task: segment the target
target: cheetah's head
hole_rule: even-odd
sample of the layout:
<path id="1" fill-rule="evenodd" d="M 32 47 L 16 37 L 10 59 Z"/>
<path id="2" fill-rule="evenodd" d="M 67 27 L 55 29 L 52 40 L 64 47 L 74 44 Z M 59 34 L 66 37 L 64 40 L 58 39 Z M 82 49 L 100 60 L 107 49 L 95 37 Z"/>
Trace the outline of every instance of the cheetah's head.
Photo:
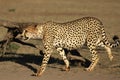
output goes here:
<path id="1" fill-rule="evenodd" d="M 39 25 L 33 25 L 35 26 L 32 25 L 27 27 L 23 30 L 22 34 L 18 35 L 18 38 L 22 38 L 23 40 L 36 39 L 42 39 L 43 37 L 43 27 L 42 27 Z"/>

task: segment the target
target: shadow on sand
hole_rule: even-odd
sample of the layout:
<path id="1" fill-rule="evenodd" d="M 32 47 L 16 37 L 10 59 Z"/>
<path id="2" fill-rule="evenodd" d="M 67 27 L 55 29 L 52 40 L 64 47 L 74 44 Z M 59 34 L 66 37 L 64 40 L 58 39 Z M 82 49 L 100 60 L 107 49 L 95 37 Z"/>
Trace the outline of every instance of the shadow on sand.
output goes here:
<path id="1" fill-rule="evenodd" d="M 37 71 L 37 69 L 33 67 L 33 66 L 28 64 L 28 63 L 35 64 L 39 66 L 40 66 L 43 58 L 43 55 L 39 55 L 29 54 L 22 54 L 10 53 L 6 53 L 4 56 L 0 57 L 0 62 L 7 61 L 11 61 L 17 63 L 26 67 L 36 73 Z M 71 62 L 70 66 L 77 66 L 75 65 L 76 63 L 76 62 L 80 64 L 82 65 L 80 66 L 87 67 L 88 67 L 90 63 L 90 61 L 86 59 L 86 63 L 85 61 L 84 63 L 78 60 L 70 60 L 70 64 Z M 52 64 L 57 63 L 58 64 L 65 65 L 63 61 L 64 60 L 61 60 L 57 58 L 51 57 L 48 63 L 48 64 Z M 53 68 L 52 66 L 51 68 Z M 54 68 L 56 68 L 55 66 Z"/>

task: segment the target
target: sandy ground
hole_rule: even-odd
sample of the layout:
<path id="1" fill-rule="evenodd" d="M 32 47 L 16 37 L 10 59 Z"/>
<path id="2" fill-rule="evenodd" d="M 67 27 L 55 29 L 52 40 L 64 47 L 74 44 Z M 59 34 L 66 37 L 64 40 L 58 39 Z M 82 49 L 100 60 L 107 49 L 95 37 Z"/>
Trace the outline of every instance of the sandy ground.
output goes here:
<path id="1" fill-rule="evenodd" d="M 52 20 L 53 21 L 60 22 L 64 22 L 80 18 L 84 16 L 93 16 L 98 18 L 102 21 L 105 26 L 105 29 L 111 42 L 111 37 L 115 34 L 119 36 L 120 38 L 120 0 L 34 0 L 0 0 L 0 19 L 18 22 L 43 22 Z M 53 57 L 51 58 L 46 70 L 44 74 L 40 77 L 31 76 L 36 70 L 39 66 L 41 62 L 42 57 L 39 55 L 39 51 L 33 48 L 26 46 L 24 46 L 20 45 L 20 47 L 17 52 L 17 53 L 13 54 L 15 53 L 6 54 L 4 58 L 0 58 L 0 80 L 119 80 L 120 78 L 120 47 L 111 50 L 114 56 L 114 58 L 112 62 L 109 61 L 109 60 L 106 53 L 107 52 L 102 49 L 97 50 L 99 51 L 100 60 L 94 71 L 90 72 L 84 71 L 84 67 L 82 66 L 73 66 L 71 63 L 71 71 L 67 72 L 61 71 L 61 69 L 64 65 L 62 61 L 61 63 L 61 59 L 57 54 L 53 54 Z M 83 49 L 78 51 L 85 57 L 89 59 L 90 59 L 90 55 L 88 49 Z M 4 37 L 2 33 L 5 33 L 5 29 L 0 28 L 0 36 Z M 32 41 L 32 40 L 28 42 L 30 42 L 36 44 L 40 42 L 38 41 Z"/>

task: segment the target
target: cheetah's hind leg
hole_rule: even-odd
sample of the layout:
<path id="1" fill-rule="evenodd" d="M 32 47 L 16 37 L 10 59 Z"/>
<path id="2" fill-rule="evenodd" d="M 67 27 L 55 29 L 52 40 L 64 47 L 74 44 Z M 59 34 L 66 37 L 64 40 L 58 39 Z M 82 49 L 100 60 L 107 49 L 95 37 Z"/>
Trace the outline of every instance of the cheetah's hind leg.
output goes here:
<path id="1" fill-rule="evenodd" d="M 111 52 L 111 48 L 110 48 L 106 46 L 103 47 L 106 49 L 106 50 L 108 54 L 108 56 L 111 62 L 113 60 L 113 56 Z"/>
<path id="2" fill-rule="evenodd" d="M 63 59 L 66 65 L 65 68 L 61 69 L 63 70 L 68 71 L 70 70 L 69 62 L 66 56 L 65 52 L 63 48 L 57 48 L 57 50 Z"/>
<path id="3" fill-rule="evenodd" d="M 107 52 L 108 56 L 110 60 L 111 62 L 113 58 L 113 56 L 111 52 L 111 48 L 108 46 L 103 43 L 105 42 L 101 42 L 100 41 L 99 46 L 105 48 Z"/>
<path id="4" fill-rule="evenodd" d="M 88 46 L 92 55 L 92 61 L 89 67 L 84 70 L 91 71 L 92 71 L 97 64 L 99 60 L 99 58 L 95 49 L 94 46 L 90 45 L 91 46 Z"/>

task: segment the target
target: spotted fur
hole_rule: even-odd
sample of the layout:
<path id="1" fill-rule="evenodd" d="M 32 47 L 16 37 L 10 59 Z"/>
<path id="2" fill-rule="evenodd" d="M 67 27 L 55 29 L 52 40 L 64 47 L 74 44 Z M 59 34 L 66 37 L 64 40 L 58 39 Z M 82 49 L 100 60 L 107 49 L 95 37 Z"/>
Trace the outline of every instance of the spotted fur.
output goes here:
<path id="1" fill-rule="evenodd" d="M 65 53 L 63 49 L 64 48 L 71 50 L 73 49 L 77 49 L 81 47 L 82 47 L 86 42 L 92 56 L 92 62 L 88 68 L 85 70 L 89 71 L 93 70 L 97 63 L 99 59 L 98 55 L 97 54 L 96 48 L 99 46 L 105 48 L 107 50 L 108 56 L 112 61 L 113 57 L 111 52 L 111 48 L 114 47 L 118 46 L 120 42 L 118 37 L 116 36 L 113 38 L 115 42 L 114 44 L 109 43 L 108 39 L 104 30 L 104 27 L 102 23 L 99 19 L 92 17 L 84 17 L 73 21 L 62 23 L 51 22 L 42 23 L 36 26 L 28 27 L 23 31 L 22 35 L 24 38 L 25 39 L 29 39 L 34 38 L 32 39 L 38 38 L 42 39 L 42 41 L 44 45 L 45 51 L 44 57 L 42 63 L 42 64 L 36 75 L 39 76 L 43 73 L 45 69 L 52 52 L 53 52 L 54 49 L 58 49 L 57 50 L 62 57 L 66 65 L 65 68 L 65 70 L 69 71 L 69 62 L 67 58 L 66 57 Z"/>

